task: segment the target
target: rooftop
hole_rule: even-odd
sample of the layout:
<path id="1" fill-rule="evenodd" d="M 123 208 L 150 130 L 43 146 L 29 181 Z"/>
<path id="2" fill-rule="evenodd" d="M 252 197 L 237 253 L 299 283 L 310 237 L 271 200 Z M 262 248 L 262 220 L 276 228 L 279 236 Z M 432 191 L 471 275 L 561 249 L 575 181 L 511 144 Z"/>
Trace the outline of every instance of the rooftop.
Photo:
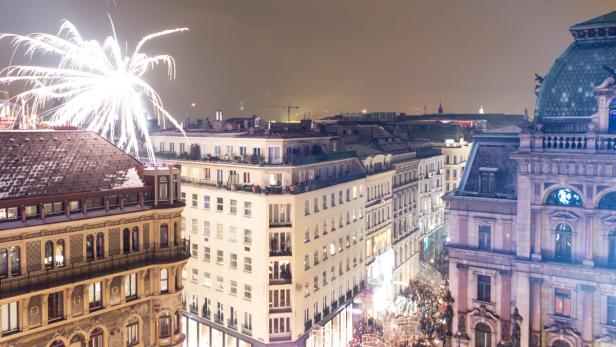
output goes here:
<path id="1" fill-rule="evenodd" d="M 595 88 L 607 79 L 610 75 L 603 66 L 616 67 L 616 11 L 579 24 L 574 25 L 571 29 L 576 39 L 555 61 L 548 74 L 545 76 L 538 92 L 535 114 L 536 119 L 541 119 L 547 117 L 588 117 L 597 112 L 597 105 L 595 99 Z M 598 37 L 600 32 L 582 30 L 598 24 L 608 24 L 613 27 L 614 35 L 610 35 L 611 31 L 601 30 L 603 37 Z M 594 33 L 592 38 L 588 37 L 591 32 Z M 576 31 L 580 29 L 583 34 Z"/>
<path id="2" fill-rule="evenodd" d="M 0 146 L 3 150 L 0 156 L 0 200 L 24 198 L 128 188 L 137 188 L 145 186 L 139 173 L 142 164 L 138 161 L 95 133 L 87 131 L 71 130 L 49 130 L 21 131 L 0 131 Z"/>

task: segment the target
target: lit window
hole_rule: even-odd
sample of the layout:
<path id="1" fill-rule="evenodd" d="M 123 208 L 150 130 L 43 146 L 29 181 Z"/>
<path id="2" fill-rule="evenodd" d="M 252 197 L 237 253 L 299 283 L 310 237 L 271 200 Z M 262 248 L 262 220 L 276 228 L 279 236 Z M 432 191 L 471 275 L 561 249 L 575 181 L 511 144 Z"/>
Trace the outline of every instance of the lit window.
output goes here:
<path id="1" fill-rule="evenodd" d="M 559 316 L 570 317 L 571 315 L 571 291 L 557 288 L 554 295 L 554 314 Z"/>
<path id="2" fill-rule="evenodd" d="M 129 346 L 134 346 L 139 344 L 139 327 L 138 322 L 136 319 L 132 319 L 127 323 L 126 330 L 126 338 L 127 336 L 126 345 Z"/>
<path id="3" fill-rule="evenodd" d="M 12 303 L 3 304 L 1 307 L 1 311 L 2 333 L 14 332 L 18 330 L 18 302 L 10 302 Z"/>
<path id="4" fill-rule="evenodd" d="M 130 274 L 126 276 L 125 277 L 125 295 L 127 299 L 136 298 L 137 296 L 137 274 Z"/>
<path id="5" fill-rule="evenodd" d="M 94 282 L 96 283 L 91 283 L 89 286 L 89 293 L 88 291 L 89 299 L 89 309 L 92 310 L 98 309 L 102 307 L 102 283 L 100 282 Z"/>

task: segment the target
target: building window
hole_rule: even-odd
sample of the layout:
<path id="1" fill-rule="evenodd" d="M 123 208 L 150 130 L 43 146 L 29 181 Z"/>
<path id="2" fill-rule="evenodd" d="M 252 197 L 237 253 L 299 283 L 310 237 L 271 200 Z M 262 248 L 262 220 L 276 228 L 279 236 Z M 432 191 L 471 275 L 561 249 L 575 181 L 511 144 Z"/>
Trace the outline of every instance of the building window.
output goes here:
<path id="1" fill-rule="evenodd" d="M 93 330 L 90 336 L 90 343 L 89 347 L 103 347 L 104 345 L 103 331 L 99 328 L 95 328 L 97 329 Z"/>
<path id="2" fill-rule="evenodd" d="M 557 261 L 571 262 L 572 257 L 572 231 L 571 227 L 567 224 L 563 223 L 559 223 L 556 227 L 555 234 L 555 257 Z"/>
<path id="3" fill-rule="evenodd" d="M 252 203 L 250 202 L 244 202 L 244 216 L 247 217 L 251 217 L 252 215 Z"/>
<path id="4" fill-rule="evenodd" d="M 0 222 L 5 222 L 9 221 L 16 220 L 19 218 L 18 208 L 16 207 L 9 207 L 7 208 L 0 208 Z"/>
<path id="5" fill-rule="evenodd" d="M 166 224 L 162 224 L 160 227 L 160 246 L 161 248 L 165 248 L 168 247 L 168 225 Z"/>
<path id="6" fill-rule="evenodd" d="M 491 278 L 490 276 L 482 275 L 477 275 L 477 300 L 485 302 L 491 302 Z"/>
<path id="7" fill-rule="evenodd" d="M 216 238 L 222 240 L 223 240 L 224 237 L 223 232 L 223 225 L 221 224 L 217 224 L 216 227 Z"/>
<path id="8" fill-rule="evenodd" d="M 217 258 L 216 263 L 219 265 L 223 265 L 224 263 L 224 252 L 221 250 L 217 250 Z"/>
<path id="9" fill-rule="evenodd" d="M 613 267 L 616 266 L 616 229 L 613 229 L 615 230 L 610 231 L 608 238 L 608 264 Z"/>
<path id="10" fill-rule="evenodd" d="M 616 326 L 616 296 L 608 296 L 607 299 L 607 317 L 606 322 L 607 324 L 612 326 Z"/>
<path id="11" fill-rule="evenodd" d="M 233 226 L 230 226 L 229 229 L 229 241 L 233 242 L 237 242 L 237 228 Z"/>
<path id="12" fill-rule="evenodd" d="M 269 225 L 286 225 L 290 224 L 290 208 L 291 208 L 290 204 L 269 204 Z"/>
<path id="13" fill-rule="evenodd" d="M 249 257 L 244 257 L 244 271 L 248 273 L 251 273 L 252 269 L 252 259 Z"/>
<path id="14" fill-rule="evenodd" d="M 224 202 L 223 198 L 217 198 L 217 211 L 219 212 L 223 212 L 224 208 Z"/>
<path id="15" fill-rule="evenodd" d="M 210 196 L 206 195 L 203 198 L 203 208 L 209 210 L 210 208 Z"/>
<path id="16" fill-rule="evenodd" d="M 126 343 L 127 347 L 134 346 L 139 344 L 139 325 L 137 319 L 133 319 L 128 321 L 126 328 L 126 336 L 127 338 Z"/>
<path id="17" fill-rule="evenodd" d="M 48 295 L 48 322 L 52 322 L 60 320 L 63 318 L 63 292 L 55 292 L 57 293 L 52 293 Z"/>
<path id="18" fill-rule="evenodd" d="M 244 229 L 244 244 L 247 245 L 251 245 L 252 243 L 252 231 L 248 229 Z"/>
<path id="19" fill-rule="evenodd" d="M 139 250 L 139 229 L 136 225 L 134 228 L 133 226 L 131 237 L 132 247 L 132 251 L 134 252 L 138 252 Z"/>
<path id="20" fill-rule="evenodd" d="M 1 308 L 1 312 L 2 332 L 4 334 L 16 331 L 18 330 L 18 302 L 10 302 L 12 303 L 3 304 Z"/>
<path id="21" fill-rule="evenodd" d="M 170 315 L 166 312 L 160 315 L 159 322 L 160 331 L 159 336 L 161 338 L 167 338 L 171 336 L 171 319 Z"/>
<path id="22" fill-rule="evenodd" d="M 160 289 L 161 293 L 167 293 L 168 291 L 168 270 L 166 269 L 161 269 L 160 276 Z"/>
<path id="23" fill-rule="evenodd" d="M 96 238 L 96 256 L 99 260 L 100 259 L 104 258 L 104 233 L 100 232 L 98 232 Z"/>
<path id="24" fill-rule="evenodd" d="M 237 270 L 237 254 L 231 253 L 230 256 L 230 268 L 235 270 L 236 268 Z"/>
<path id="25" fill-rule="evenodd" d="M 305 204 L 304 209 L 305 216 L 311 215 L 310 214 L 310 205 L 309 200 L 305 200 Z"/>
<path id="26" fill-rule="evenodd" d="M 197 208 L 198 206 L 198 194 L 191 194 L 191 207 L 193 208 Z"/>
<path id="27" fill-rule="evenodd" d="M 54 241 L 47 241 L 45 244 L 45 259 L 44 257 L 45 268 L 61 267 L 64 266 L 64 240 L 57 240 L 54 245 Z"/>
<path id="28" fill-rule="evenodd" d="M 495 192 L 495 188 L 496 174 L 497 169 L 489 168 L 481 168 L 479 173 L 480 177 L 479 187 L 480 185 L 480 192 L 488 194 Z M 427 192 L 427 186 L 425 190 Z"/>
<path id="29" fill-rule="evenodd" d="M 210 262 L 211 258 L 211 252 L 210 247 L 204 247 L 204 255 L 203 260 L 206 262 Z"/>
<path id="30" fill-rule="evenodd" d="M 244 299 L 248 301 L 251 301 L 252 297 L 252 286 L 250 285 L 244 285 Z"/>
<path id="31" fill-rule="evenodd" d="M 230 294 L 234 296 L 238 295 L 237 294 L 237 281 L 231 280 L 230 283 Z"/>
<path id="32" fill-rule="evenodd" d="M 554 293 L 554 314 L 559 316 L 570 317 L 571 315 L 571 291 L 557 288 Z"/>
<path id="33" fill-rule="evenodd" d="M 482 250 L 491 250 L 491 226 L 482 225 L 478 227 L 478 248 Z"/>
<path id="34" fill-rule="evenodd" d="M 237 213 L 237 200 L 231 199 L 230 202 L 230 214 L 232 215 L 236 215 Z"/>
<path id="35" fill-rule="evenodd" d="M 560 188 L 562 189 L 557 189 L 551 192 L 548 196 L 546 203 L 548 205 L 566 206 L 581 207 L 583 206 L 582 200 L 580 196 L 575 192 L 568 188 Z"/>
<path id="36" fill-rule="evenodd" d="M 90 311 L 102 308 L 102 283 L 100 282 L 94 282 L 96 283 L 91 283 L 89 286 L 89 293 L 88 291 L 89 299 L 89 307 Z"/>
<path id="37" fill-rule="evenodd" d="M 475 347 L 491 347 L 491 328 L 487 325 L 483 323 L 480 323 L 476 325 L 475 330 Z"/>
<path id="38" fill-rule="evenodd" d="M 125 297 L 128 299 L 132 299 L 137 297 L 137 274 L 130 274 L 125 277 Z"/>

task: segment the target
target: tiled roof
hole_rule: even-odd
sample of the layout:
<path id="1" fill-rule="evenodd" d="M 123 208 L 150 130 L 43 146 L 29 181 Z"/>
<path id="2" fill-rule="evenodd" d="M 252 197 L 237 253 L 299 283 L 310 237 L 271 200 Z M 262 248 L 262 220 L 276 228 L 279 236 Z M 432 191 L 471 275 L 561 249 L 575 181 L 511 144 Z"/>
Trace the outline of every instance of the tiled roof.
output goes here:
<path id="1" fill-rule="evenodd" d="M 460 195 L 467 195 L 498 198 L 512 199 L 516 199 L 517 195 L 517 163 L 509 157 L 511 154 L 517 151 L 519 144 L 519 138 L 517 134 L 511 134 L 496 133 L 477 136 L 475 138 L 471 152 L 458 193 Z M 480 193 L 480 169 L 487 170 L 491 170 L 496 169 L 495 180 L 495 192 L 487 194 L 485 193 Z"/>
<path id="2" fill-rule="evenodd" d="M 597 107 L 595 99 L 595 87 L 599 85 L 610 76 L 604 67 L 606 65 L 616 69 L 616 36 L 606 36 L 591 39 L 578 37 L 556 61 L 544 79 L 537 100 L 535 114 L 538 120 L 544 117 L 587 117 L 597 112 Z M 577 25 L 571 28 L 572 31 L 591 24 L 616 22 L 616 11 Z"/>
<path id="3" fill-rule="evenodd" d="M 605 14 L 583 22 L 576 24 L 571 27 L 572 30 L 576 30 L 591 27 L 595 27 L 616 26 L 616 11 L 612 11 L 612 12 Z"/>
<path id="4" fill-rule="evenodd" d="M 0 131 L 0 195 L 0 199 L 12 199 L 73 193 L 99 191 L 126 188 L 144 187 L 144 183 L 138 173 L 141 163 L 95 133 L 86 131 L 46 131 Z"/>

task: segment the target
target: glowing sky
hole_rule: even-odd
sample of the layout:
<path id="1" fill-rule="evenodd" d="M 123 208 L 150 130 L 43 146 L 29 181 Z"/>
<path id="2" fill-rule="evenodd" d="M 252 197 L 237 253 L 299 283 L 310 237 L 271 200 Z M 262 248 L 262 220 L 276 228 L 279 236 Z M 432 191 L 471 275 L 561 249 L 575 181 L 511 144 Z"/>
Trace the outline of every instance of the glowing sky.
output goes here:
<path id="1" fill-rule="evenodd" d="M 206 113 L 212 118 L 215 110 L 221 108 L 229 115 L 259 113 L 273 119 L 286 119 L 286 110 L 258 106 L 293 104 L 299 105 L 298 117 L 308 112 L 312 116 L 362 110 L 419 113 L 426 104 L 428 112 L 435 112 L 441 98 L 446 112 L 476 112 L 481 104 L 487 112 L 522 113 L 525 107 L 534 110 L 533 73 L 546 74 L 553 61 L 572 41 L 568 31 L 568 26 L 616 9 L 616 1 L 544 0 L 433 0 L 427 1 L 343 0 L 193 0 L 71 0 L 37 1 L 4 1 L 0 15 L 0 32 L 28 33 L 37 31 L 55 32 L 62 17 L 71 20 L 86 38 L 100 38 L 111 33 L 106 12 L 111 12 L 119 36 L 129 41 L 129 48 L 145 33 L 181 26 L 190 26 L 190 32 L 162 39 L 149 46 L 145 51 L 170 53 L 177 59 L 177 79 L 169 83 L 163 70 L 150 81 L 158 90 L 169 109 L 181 120 L 188 113 L 194 117 Z M 0 44 L 0 64 L 6 65 L 11 56 L 7 41 Z M 238 108 L 242 99 L 245 107 L 243 112 Z"/>

